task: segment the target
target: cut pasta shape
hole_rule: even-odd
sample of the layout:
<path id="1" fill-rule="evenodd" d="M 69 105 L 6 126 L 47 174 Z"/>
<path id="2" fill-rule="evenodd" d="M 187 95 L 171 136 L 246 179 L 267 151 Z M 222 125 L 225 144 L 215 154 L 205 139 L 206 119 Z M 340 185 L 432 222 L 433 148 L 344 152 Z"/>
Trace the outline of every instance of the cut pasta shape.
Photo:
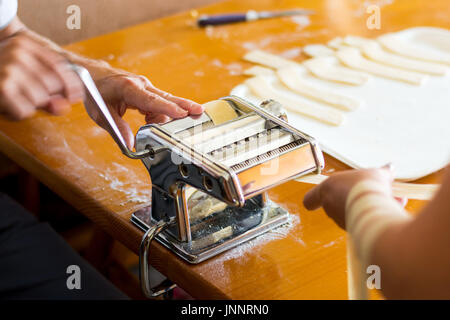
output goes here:
<path id="1" fill-rule="evenodd" d="M 301 69 L 288 67 L 277 70 L 278 77 L 284 85 L 294 92 L 306 97 L 325 103 L 345 111 L 352 111 L 361 106 L 361 102 L 358 100 L 335 93 L 327 89 L 320 88 L 312 85 L 306 80 L 302 78 Z"/>
<path id="2" fill-rule="evenodd" d="M 450 54 L 440 54 L 433 51 L 418 47 L 407 43 L 403 41 L 399 41 L 393 34 L 388 34 L 386 35 L 380 36 L 377 40 L 381 43 L 383 47 L 393 52 L 410 58 L 449 65 L 450 65 Z"/>
<path id="3" fill-rule="evenodd" d="M 359 50 L 355 48 L 345 48 L 337 51 L 336 55 L 341 62 L 345 65 L 351 68 L 362 71 L 366 72 L 382 77 L 394 80 L 401 81 L 412 84 L 417 85 L 421 85 L 427 77 L 417 72 L 407 71 L 390 67 L 379 63 L 368 60 L 362 56 Z"/>
<path id="4" fill-rule="evenodd" d="M 271 68 L 276 69 L 288 66 L 294 66 L 298 64 L 298 63 L 264 51 L 259 50 L 255 50 L 247 53 L 243 58 L 245 60 L 254 63 L 263 65 Z"/>
<path id="5" fill-rule="evenodd" d="M 347 248 L 346 252 L 347 262 L 347 277 L 348 299 L 351 300 L 368 300 L 368 292 L 366 282 L 365 280 L 367 276 L 366 271 L 362 269 L 361 263 L 354 249 L 354 245 L 352 239 L 348 237 L 347 242 Z"/>
<path id="6" fill-rule="evenodd" d="M 197 239 L 192 241 L 191 246 L 194 250 L 197 249 L 204 248 L 208 246 L 233 235 L 233 230 L 232 226 L 228 226 L 214 233 L 212 233 L 202 238 Z"/>
<path id="7" fill-rule="evenodd" d="M 338 58 L 334 57 L 320 57 L 311 59 L 304 61 L 303 65 L 313 74 L 318 78 L 330 81 L 359 86 L 367 82 L 369 78 L 366 74 L 348 69 L 349 68 L 342 67 L 338 65 Z"/>
<path id="8" fill-rule="evenodd" d="M 393 195 L 396 197 L 404 197 L 409 199 L 422 200 L 430 200 L 438 190 L 440 186 L 439 184 L 419 184 L 399 182 L 395 181 L 392 185 L 393 191 Z M 296 179 L 295 181 L 304 183 L 313 184 L 319 184 L 325 181 L 329 176 L 318 174 L 310 174 Z"/>
<path id="9" fill-rule="evenodd" d="M 321 44 L 311 44 L 313 45 L 308 45 L 304 47 L 303 48 L 303 52 L 310 57 L 317 57 L 330 56 L 334 55 L 334 50 L 331 49 L 325 45 Z"/>
<path id="10" fill-rule="evenodd" d="M 355 36 L 346 36 L 344 41 L 347 45 L 358 48 L 362 51 L 363 55 L 369 59 L 386 65 L 416 72 L 433 75 L 445 75 L 449 69 L 440 64 L 413 59 L 383 50 L 382 46 L 377 41 Z"/>
<path id="11" fill-rule="evenodd" d="M 376 42 L 372 42 L 362 45 L 362 51 L 365 56 L 374 61 L 395 67 L 411 71 L 418 72 L 426 74 L 435 75 L 439 75 L 441 76 L 446 74 L 448 70 L 445 66 L 429 62 L 417 60 L 401 56 L 396 54 L 392 54 L 387 52 L 382 49 L 381 45 Z"/>
<path id="12" fill-rule="evenodd" d="M 260 66 L 253 66 L 253 67 L 246 69 L 243 73 L 244 75 L 251 76 L 269 76 L 274 75 L 274 71 L 272 69 Z"/>
<path id="13" fill-rule="evenodd" d="M 375 40 L 365 38 L 357 36 L 350 36 L 350 35 L 343 38 L 343 43 L 344 43 L 349 46 L 353 47 L 362 48 L 364 45 L 376 42 Z"/>
<path id="14" fill-rule="evenodd" d="M 397 197 L 405 197 L 409 199 L 424 200 L 430 200 L 434 195 L 437 191 L 441 185 L 435 184 L 419 184 L 399 182 L 394 182 L 392 186 L 393 186 L 393 194 Z"/>
<path id="15" fill-rule="evenodd" d="M 298 101 L 283 94 L 276 90 L 267 78 L 258 76 L 247 80 L 245 83 L 247 85 L 254 95 L 261 99 L 273 99 L 282 104 L 284 108 L 292 112 L 306 116 L 327 124 L 337 126 L 343 122 L 343 115 L 339 112 L 328 108 L 303 101 Z"/>
<path id="16" fill-rule="evenodd" d="M 343 38 L 341 37 L 337 37 L 331 40 L 327 43 L 328 47 L 332 48 L 336 50 L 341 49 L 343 47 L 345 47 L 345 43 Z"/>

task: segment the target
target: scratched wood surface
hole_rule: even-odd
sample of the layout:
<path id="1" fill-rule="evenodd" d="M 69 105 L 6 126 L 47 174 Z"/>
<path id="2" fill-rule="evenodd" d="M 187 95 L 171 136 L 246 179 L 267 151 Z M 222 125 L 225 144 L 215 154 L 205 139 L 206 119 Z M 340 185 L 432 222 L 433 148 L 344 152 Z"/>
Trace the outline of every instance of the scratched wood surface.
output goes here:
<path id="1" fill-rule="evenodd" d="M 149 77 L 155 85 L 178 95 L 187 97 L 202 103 L 228 94 L 231 88 L 243 81 L 242 70 L 250 66 L 239 58 L 248 50 L 259 48 L 300 61 L 305 58 L 299 51 L 300 46 L 312 43 L 323 43 L 336 36 L 349 34 L 373 36 L 414 26 L 431 26 L 450 27 L 449 5 L 447 0 L 421 1 L 373 1 L 381 5 L 381 30 L 367 30 L 364 1 L 344 1 L 232 0 L 148 23 L 68 46 L 72 50 L 93 58 L 105 59 L 113 65 Z M 151 262 L 154 266 L 197 298 L 256 299 L 347 299 L 345 247 L 345 235 L 322 211 L 306 212 L 301 203 L 304 194 L 312 186 L 291 181 L 270 191 L 270 196 L 293 214 L 291 225 L 201 264 L 193 266 L 185 263 L 157 244 L 152 247 Z M 131 160 L 122 155 L 112 139 L 89 119 L 81 105 L 76 105 L 68 116 L 56 117 L 40 114 L 32 119 L 18 123 L 12 123 L 0 118 L 0 150 L 26 169 L 114 237 L 136 253 L 142 234 L 129 222 L 130 214 L 150 201 L 150 180 L 146 170 L 140 161 Z M 249 10 L 283 9 L 306 6 L 318 12 L 313 17 L 292 17 L 203 29 L 195 28 L 193 16 L 199 13 L 217 13 Z M 128 111 L 126 118 L 135 130 L 144 124 L 141 115 Z M 346 168 L 343 164 L 327 156 L 325 173 Z M 422 206 L 422 202 L 410 201 L 407 208 L 414 213 Z M 420 180 L 427 183 L 439 181 L 439 173 Z"/>

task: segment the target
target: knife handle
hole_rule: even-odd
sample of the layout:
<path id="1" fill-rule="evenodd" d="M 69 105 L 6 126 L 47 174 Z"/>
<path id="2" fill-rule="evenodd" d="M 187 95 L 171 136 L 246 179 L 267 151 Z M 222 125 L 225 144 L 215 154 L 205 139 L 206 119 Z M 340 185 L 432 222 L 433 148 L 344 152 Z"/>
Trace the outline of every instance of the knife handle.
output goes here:
<path id="1" fill-rule="evenodd" d="M 240 22 L 243 22 L 247 21 L 247 14 L 243 13 L 238 13 L 236 14 L 217 15 L 211 16 L 201 16 L 198 20 L 197 22 L 198 26 L 203 27 L 210 25 L 214 26 Z"/>

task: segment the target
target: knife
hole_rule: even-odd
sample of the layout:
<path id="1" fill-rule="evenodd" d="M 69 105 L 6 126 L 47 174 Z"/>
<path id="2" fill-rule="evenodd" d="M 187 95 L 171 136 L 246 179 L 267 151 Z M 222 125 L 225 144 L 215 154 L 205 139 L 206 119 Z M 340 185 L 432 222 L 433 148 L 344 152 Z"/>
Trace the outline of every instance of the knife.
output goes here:
<path id="1" fill-rule="evenodd" d="M 221 25 L 240 22 L 253 21 L 262 19 L 266 19 L 286 16 L 301 15 L 308 15 L 316 13 L 312 10 L 302 9 L 295 9 L 297 10 L 275 11 L 265 11 L 259 12 L 252 10 L 248 11 L 245 13 L 240 13 L 217 15 L 202 15 L 197 21 L 198 26 L 202 27 L 211 26 Z"/>

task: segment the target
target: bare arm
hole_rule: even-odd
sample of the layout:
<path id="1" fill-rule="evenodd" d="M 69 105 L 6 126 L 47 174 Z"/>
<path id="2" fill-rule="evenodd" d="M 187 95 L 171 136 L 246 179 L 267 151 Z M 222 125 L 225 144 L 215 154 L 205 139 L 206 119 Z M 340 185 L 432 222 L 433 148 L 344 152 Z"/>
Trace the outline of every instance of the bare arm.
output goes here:
<path id="1" fill-rule="evenodd" d="M 388 227 L 376 238 L 369 255 L 369 264 L 374 264 L 380 267 L 382 280 L 381 284 L 382 290 L 387 298 L 396 299 L 430 299 L 435 298 L 450 299 L 450 170 L 448 166 L 445 173 L 442 185 L 435 197 L 421 211 L 416 218 Z M 306 209 L 313 210 L 322 206 L 328 215 L 342 228 L 346 228 L 345 211 L 347 197 L 351 189 L 359 182 L 365 180 L 376 180 L 385 190 L 385 199 L 392 198 L 391 185 L 392 179 L 385 169 L 373 169 L 371 170 L 349 171 L 336 174 L 317 187 L 312 189 L 305 197 L 304 202 Z"/>
<path id="2" fill-rule="evenodd" d="M 67 65 L 66 60 L 84 66 L 89 70 L 113 117 L 129 148 L 134 146 L 134 135 L 129 126 L 122 118 L 127 109 L 136 109 L 144 115 L 147 123 L 156 122 L 165 122 L 173 118 L 181 118 L 190 115 L 196 115 L 203 112 L 202 106 L 190 100 L 174 96 L 155 87 L 146 77 L 133 74 L 126 71 L 111 67 L 107 62 L 87 58 L 63 49 L 51 41 L 30 30 L 16 17 L 9 26 L 0 31 L 0 112 L 5 113 L 15 120 L 20 120 L 32 116 L 36 109 L 40 108 L 54 114 L 61 114 L 81 97 L 82 86 L 75 74 Z M 99 125 L 107 129 L 95 107 L 89 102 L 85 104 L 88 113 Z"/>
<path id="3" fill-rule="evenodd" d="M 119 70 L 113 68 L 106 62 L 102 60 L 98 60 L 87 58 L 62 48 L 50 40 L 29 29 L 22 23 L 18 17 L 16 17 L 7 28 L 4 29 L 0 34 L 0 40 L 18 33 L 22 33 L 42 46 L 60 54 L 73 63 L 81 65 L 88 69 L 95 80 L 97 80 L 103 77 L 108 76 L 113 72 L 117 73 Z M 123 74 L 130 74 L 125 71 L 120 70 Z"/>
<path id="4" fill-rule="evenodd" d="M 404 225 L 391 228 L 384 233 L 374 245 L 370 262 L 380 266 L 382 279 L 381 283 L 383 292 L 388 298 L 397 299 L 450 299 L 450 170 L 447 168 L 442 185 L 434 199 L 428 203 L 415 219 Z"/>

